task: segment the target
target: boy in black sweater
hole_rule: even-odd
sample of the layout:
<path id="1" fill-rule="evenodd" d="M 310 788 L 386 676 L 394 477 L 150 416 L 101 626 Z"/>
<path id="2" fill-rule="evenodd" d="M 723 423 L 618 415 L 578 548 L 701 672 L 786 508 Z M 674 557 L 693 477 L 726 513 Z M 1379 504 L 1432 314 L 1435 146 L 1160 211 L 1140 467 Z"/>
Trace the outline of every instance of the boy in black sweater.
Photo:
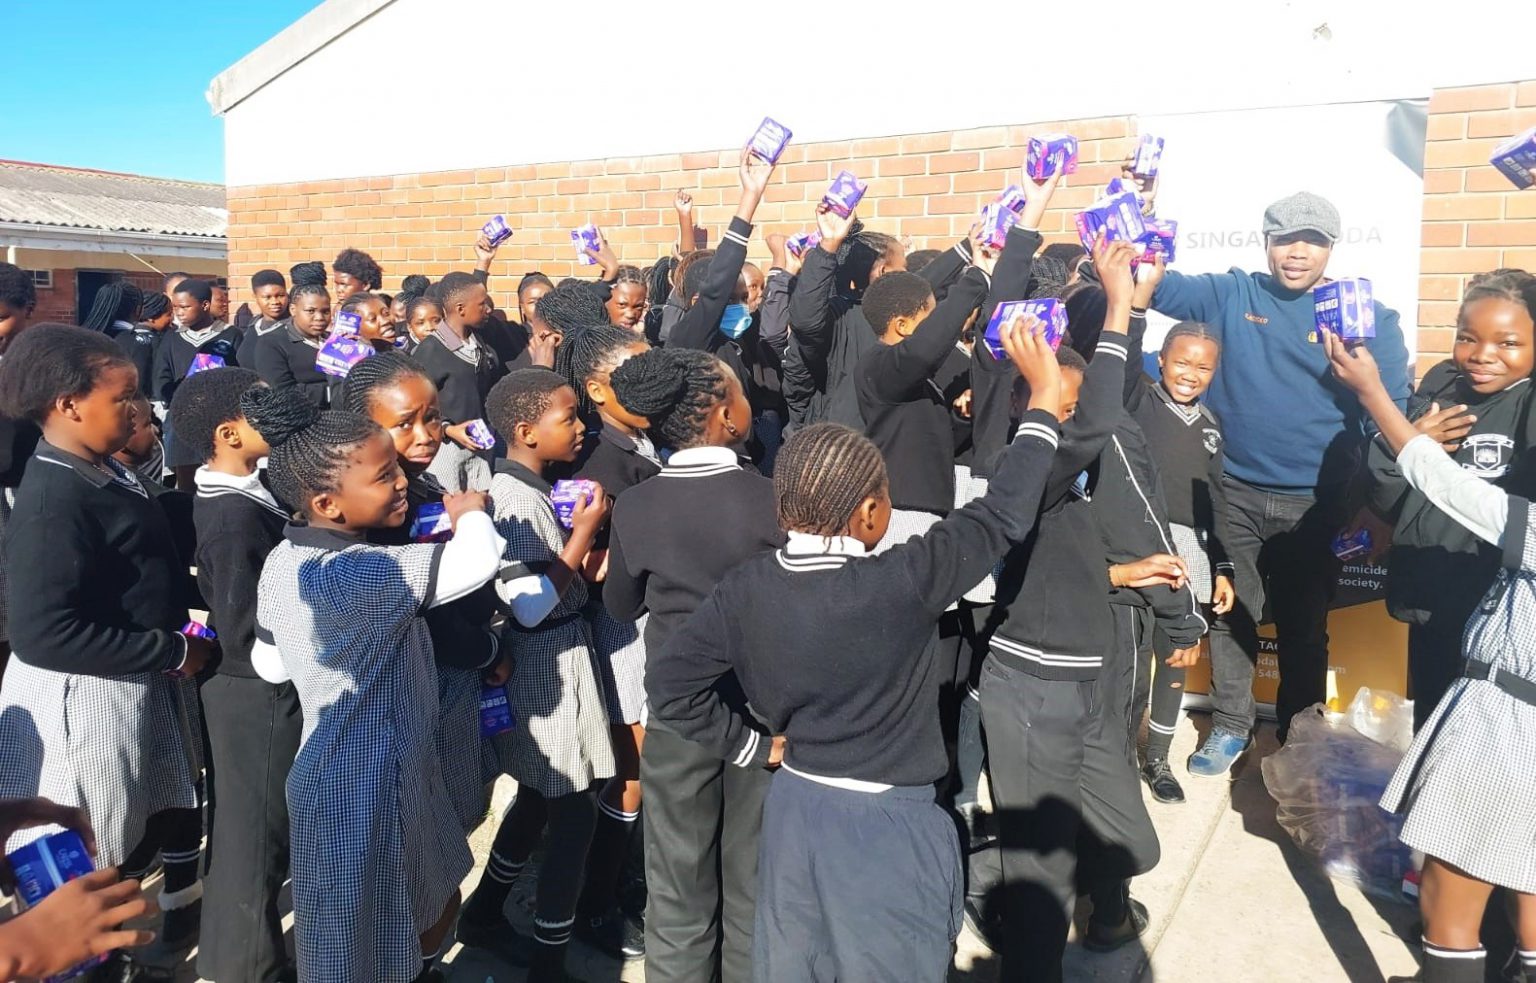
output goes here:
<path id="1" fill-rule="evenodd" d="M 288 873 L 288 824 L 284 782 L 300 741 L 303 717 L 292 683 L 271 684 L 259 678 L 249 659 L 255 636 L 256 591 L 265 557 L 281 539 L 288 513 L 267 488 L 257 463 L 270 452 L 266 442 L 247 422 L 239 406 L 242 394 L 263 384 L 254 371 L 227 367 L 197 374 L 180 387 L 170 409 L 173 426 L 205 463 L 197 469 L 193 516 L 198 535 L 196 574 L 224 653 L 217 674 L 202 686 L 213 774 L 209 859 L 198 956 L 198 974 L 209 979 L 276 979 L 288 966 L 278 896 Z"/>
<path id="2" fill-rule="evenodd" d="M 178 326 L 174 332 L 162 340 L 155 354 L 152 388 L 145 394 L 167 408 L 176 389 L 187 376 L 199 356 L 208 356 L 214 366 L 238 366 L 237 350 L 241 339 L 241 331 L 214 317 L 212 313 L 213 288 L 205 280 L 186 279 L 177 285 L 170 299 Z M 191 491 L 192 475 L 199 463 L 198 456 L 177 439 L 173 427 L 168 427 L 166 435 L 166 466 L 176 473 L 176 487 L 184 491 Z"/>
<path id="3" fill-rule="evenodd" d="M 892 508 L 883 461 L 872 444 L 839 424 L 812 425 L 795 435 L 783 450 L 776 485 L 779 520 L 790 538 L 784 549 L 748 560 L 727 576 L 669 643 L 648 680 L 658 718 L 737 765 L 753 767 L 784 757 L 766 807 L 752 976 L 761 983 L 832 975 L 848 979 L 942 979 L 948 970 L 959 912 L 961 869 L 953 824 L 935 802 L 935 784 L 948 768 L 937 716 L 928 711 L 948 669 L 938 659 L 937 621 L 942 612 L 987 572 L 1010 544 L 1023 541 L 1033 523 L 1057 438 L 1061 386 L 1054 355 L 1042 336 L 1028 334 L 1021 323 L 1003 333 L 1010 355 L 1031 380 L 1035 395 L 988 496 L 963 508 L 921 537 L 873 558 L 862 558 L 882 539 Z M 734 672 L 766 728 L 727 705 L 714 688 L 722 676 Z"/>
<path id="4" fill-rule="evenodd" d="M 448 273 L 435 287 L 443 307 L 444 320 L 435 331 L 421 342 L 411 356 L 425 368 L 438 390 L 445 434 L 461 446 L 476 453 L 484 453 L 467 435 L 467 424 L 484 418 L 486 396 L 494 384 L 507 373 L 507 367 L 491 346 L 479 337 L 479 330 L 489 320 L 489 297 L 484 283 L 470 273 Z"/>

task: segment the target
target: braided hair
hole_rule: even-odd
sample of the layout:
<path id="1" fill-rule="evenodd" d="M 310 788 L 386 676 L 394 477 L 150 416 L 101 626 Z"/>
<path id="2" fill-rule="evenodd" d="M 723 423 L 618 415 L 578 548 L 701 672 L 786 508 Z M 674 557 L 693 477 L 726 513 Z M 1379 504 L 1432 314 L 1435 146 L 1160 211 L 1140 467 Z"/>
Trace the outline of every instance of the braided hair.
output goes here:
<path id="1" fill-rule="evenodd" d="M 380 390 L 396 384 L 403 379 L 412 376 L 431 380 L 422 366 L 401 351 L 384 351 L 355 364 L 349 372 L 344 382 L 341 397 L 341 405 L 349 412 L 365 417 L 370 415 L 375 394 Z"/>
<path id="2" fill-rule="evenodd" d="M 1536 318 L 1536 310 L 1530 309 L 1528 299 L 1532 284 L 1536 282 L 1531 275 L 1516 269 L 1504 268 L 1485 276 L 1481 274 L 1472 278 L 1464 294 L 1457 316 L 1458 327 L 1464 325 L 1468 308 L 1475 302 L 1486 299 L 1500 299 L 1526 307 L 1533 318 Z"/>
<path id="3" fill-rule="evenodd" d="M 420 274 L 412 274 L 403 278 L 398 296 L 422 296 L 432 283 L 429 278 Z"/>
<path id="4" fill-rule="evenodd" d="M 137 286 L 125 280 L 110 283 L 100 288 L 95 295 L 90 311 L 82 324 L 86 329 L 103 333 L 107 332 L 115 321 L 136 322 L 144 296 Z"/>
<path id="5" fill-rule="evenodd" d="M 584 325 L 601 324 L 609 321 L 603 303 L 584 281 L 579 281 L 573 284 L 558 286 L 539 299 L 535 309 L 538 317 L 553 330 L 563 333 L 571 332 Z"/>
<path id="6" fill-rule="evenodd" d="M 141 321 L 151 321 L 166 314 L 170 308 L 170 302 L 168 297 L 162 293 L 144 294 L 140 315 Z"/>
<path id="7" fill-rule="evenodd" d="M 704 277 L 715 254 L 714 249 L 698 249 L 686 255 L 679 261 L 676 271 L 676 280 L 680 303 L 684 310 L 690 309 L 694 297 L 702 288 Z"/>
<path id="8" fill-rule="evenodd" d="M 1212 334 L 1209 326 L 1205 323 L 1194 321 L 1181 321 L 1170 327 L 1164 338 L 1159 355 L 1166 356 L 1173 342 L 1177 339 L 1183 337 L 1195 338 L 1211 342 L 1215 347 L 1219 356 L 1221 349 L 1221 340 Z"/>
<path id="9" fill-rule="evenodd" d="M 773 477 L 778 521 L 783 529 L 828 537 L 842 535 L 860 502 L 888 492 L 887 468 L 878 448 L 860 432 L 836 423 L 820 423 L 801 428 L 783 445 L 776 460 Z"/>
<path id="10" fill-rule="evenodd" d="M 631 348 L 644 341 L 631 332 L 608 324 L 589 326 L 565 339 L 557 350 L 557 367 L 563 368 L 563 374 L 577 395 L 580 412 L 585 416 L 596 411 L 586 392 L 586 381 L 599 373 L 612 371 L 620 364 L 621 356 Z"/>
<path id="11" fill-rule="evenodd" d="M 339 491 L 341 477 L 354 450 L 383 430 L 373 421 L 356 413 L 318 409 L 296 387 L 279 390 L 258 387 L 246 390 L 240 397 L 240 408 L 246 419 L 270 445 L 268 475 L 277 498 L 307 513 L 310 500 L 317 495 Z"/>
<path id="12" fill-rule="evenodd" d="M 317 285 L 324 286 L 328 279 L 325 264 L 319 261 L 309 261 L 296 264 L 290 268 L 289 277 L 292 286 L 291 293 L 297 293 L 300 287 L 308 285 Z"/>
<path id="13" fill-rule="evenodd" d="M 316 282 L 307 281 L 295 285 L 290 294 L 290 301 L 295 307 L 301 298 L 311 295 L 324 295 L 329 301 L 329 292 L 324 281 Z"/>
<path id="14" fill-rule="evenodd" d="M 727 366 L 712 354 L 694 349 L 665 348 L 651 350 L 626 361 L 612 372 L 611 384 L 620 403 L 626 410 L 651 422 L 649 433 L 667 447 L 676 450 L 700 445 L 704 437 L 707 419 L 711 411 L 726 399 L 729 391 Z"/>

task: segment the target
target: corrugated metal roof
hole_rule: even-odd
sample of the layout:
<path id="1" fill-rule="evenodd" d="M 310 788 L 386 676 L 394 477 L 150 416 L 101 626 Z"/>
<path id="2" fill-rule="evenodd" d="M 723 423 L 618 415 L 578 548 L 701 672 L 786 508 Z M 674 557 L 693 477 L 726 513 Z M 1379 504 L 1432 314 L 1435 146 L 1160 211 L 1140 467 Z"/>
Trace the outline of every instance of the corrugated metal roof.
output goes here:
<path id="1" fill-rule="evenodd" d="M 175 181 L 141 176 L 0 160 L 0 221 L 121 232 L 134 232 L 223 238 L 226 234 L 228 217 L 225 188 L 221 185 Z"/>

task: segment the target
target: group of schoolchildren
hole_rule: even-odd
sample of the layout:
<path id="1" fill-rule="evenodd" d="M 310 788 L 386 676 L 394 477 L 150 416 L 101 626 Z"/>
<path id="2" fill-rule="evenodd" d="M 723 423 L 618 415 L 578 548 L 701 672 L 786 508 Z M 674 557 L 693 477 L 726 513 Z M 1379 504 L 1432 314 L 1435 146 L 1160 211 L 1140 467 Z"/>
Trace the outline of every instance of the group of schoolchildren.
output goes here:
<path id="1" fill-rule="evenodd" d="M 1209 625 L 1236 603 L 1226 554 L 1221 423 L 1200 401 L 1221 363 L 1220 335 L 1197 321 L 1172 326 L 1148 374 L 1141 347 L 1164 267 L 1127 242 L 1045 246 L 1038 229 L 1059 178 L 1023 179 L 1024 210 L 1001 245 L 978 237 L 919 254 L 822 204 L 814 214 L 821 242 L 797 257 L 774 235 L 767 275 L 745 261 L 753 217 L 774 165 L 746 154 L 738 206 L 715 249 L 693 249 L 690 201 L 679 193 L 682 255 L 644 271 L 621 265 L 606 241 L 589 250 L 599 281 L 523 276 L 514 313 L 497 311 L 487 286 L 496 246 L 477 241 L 477 269 L 384 294 L 379 264 L 350 248 L 333 262 L 257 273 L 240 317 L 208 282 L 179 274 L 148 298 L 126 283 L 104 289 L 84 327 L 29 323 L 32 290 L 24 272 L 0 265 L 0 518 L 5 524 L 9 660 L 0 689 L 0 797 L 53 800 L 91 832 L 97 863 L 134 880 L 162 870 L 162 943 L 199 946 L 198 973 L 212 981 L 407 981 L 439 978 L 435 960 L 449 938 L 527 968 L 530 981 L 563 980 L 572 935 L 619 957 L 645 957 L 648 981 L 944 980 L 962 920 L 997 951 L 1003 980 L 1057 980 L 1079 894 L 1092 904 L 1080 941 L 1097 952 L 1134 942 L 1148 921 L 1129 884 L 1159 859 L 1137 772 L 1160 802 L 1184 798 L 1167 758 L 1188 668 Z M 1489 884 L 1519 891 L 1526 978 L 1536 980 L 1535 786 L 1515 755 L 1536 743 L 1533 570 L 1524 483 L 1536 285 L 1516 270 L 1475 283 L 1461 307 L 1455 357 L 1426 376 L 1409 424 L 1381 386 L 1368 352 L 1326 336 L 1314 351 L 1380 424 L 1369 454 L 1378 514 L 1396 523 L 1389 601 L 1412 626 L 1411 671 L 1427 725 L 1391 793 L 1425 866 L 1425 980 L 1466 980 Z M 97 979 L 154 980 L 116 925 L 141 910 L 105 880 L 0 926 L 33 927 L 65 903 L 97 905 L 51 951 L 55 961 L 118 945 Z M 493 780 L 507 774 L 518 786 L 472 894 L 459 898 Z M 317 365 L 335 307 L 373 351 L 340 374 Z M 1048 297 L 1064 303 L 1069 325 L 1058 349 L 1035 318 L 992 320 L 1000 303 Z M 508 921 L 510 894 L 538 854 L 531 935 Z M 286 953 L 279 894 L 291 878 L 296 964 Z M 7 849 L 72 820 L 43 809 Z M 643 855 L 644 905 L 627 891 L 631 855 Z M 49 964 L 0 961 L 17 976 Z M 993 806 L 976 805 L 984 771 Z"/>

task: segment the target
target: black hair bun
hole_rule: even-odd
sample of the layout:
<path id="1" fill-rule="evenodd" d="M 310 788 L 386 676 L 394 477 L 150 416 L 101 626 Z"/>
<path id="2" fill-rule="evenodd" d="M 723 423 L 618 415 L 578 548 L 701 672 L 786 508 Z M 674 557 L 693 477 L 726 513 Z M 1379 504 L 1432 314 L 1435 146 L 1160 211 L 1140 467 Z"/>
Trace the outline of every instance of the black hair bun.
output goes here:
<path id="1" fill-rule="evenodd" d="M 623 406 L 632 413 L 645 417 L 659 414 L 671 408 L 683 397 L 688 388 L 690 368 L 685 360 L 676 357 L 673 349 L 651 349 L 627 360 L 612 372 L 611 381 L 616 395 Z"/>
<path id="2" fill-rule="evenodd" d="M 315 406 L 296 387 L 278 390 L 262 386 L 255 386 L 243 393 L 240 398 L 241 410 L 247 420 L 273 448 L 279 447 L 300 432 L 314 425 L 322 411 Z"/>

